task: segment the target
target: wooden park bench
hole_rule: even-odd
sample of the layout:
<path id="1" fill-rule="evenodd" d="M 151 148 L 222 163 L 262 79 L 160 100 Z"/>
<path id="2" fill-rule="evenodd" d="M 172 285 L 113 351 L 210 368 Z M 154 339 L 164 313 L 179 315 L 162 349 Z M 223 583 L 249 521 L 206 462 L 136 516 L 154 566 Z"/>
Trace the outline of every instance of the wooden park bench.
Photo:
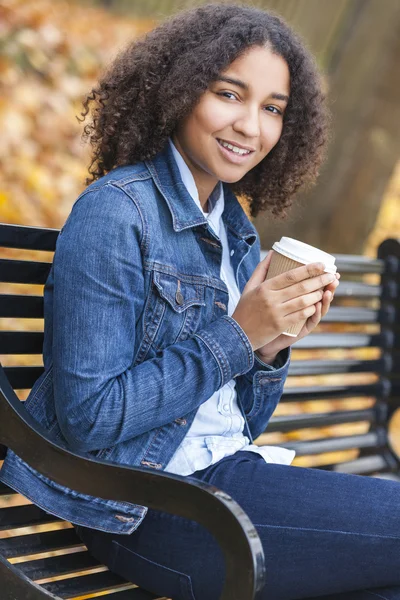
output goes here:
<path id="1" fill-rule="evenodd" d="M 388 428 L 393 415 L 400 406 L 400 303 L 400 243 L 395 240 L 387 240 L 379 247 L 377 259 L 339 255 L 336 262 L 342 277 L 332 307 L 317 332 L 295 344 L 290 373 L 281 404 L 259 442 L 264 444 L 264 437 L 283 435 L 281 445 L 296 450 L 300 460 L 313 455 L 319 468 L 371 476 L 400 478 L 400 462 Z M 198 521 L 213 533 L 223 550 L 226 562 L 226 578 L 222 599 L 227 600 L 252 600 L 265 581 L 263 554 L 258 536 L 249 519 L 228 495 L 212 486 L 188 481 L 184 478 L 143 468 L 132 468 L 83 458 L 62 449 L 47 439 L 46 434 L 25 410 L 19 396 L 30 389 L 43 370 L 43 366 L 21 366 L 21 355 L 42 355 L 43 331 L 10 331 L 9 318 L 43 319 L 43 296 L 15 293 L 16 287 L 9 284 L 44 284 L 52 263 L 20 259 L 25 250 L 54 251 L 59 230 L 0 224 L 0 279 L 3 288 L 0 295 L 0 316 L 4 324 L 0 331 L 0 355 L 13 355 L 12 366 L 0 367 L 0 440 L 3 458 L 8 447 L 41 473 L 63 485 L 91 495 L 131 502 L 170 512 Z M 102 591 L 101 598 L 116 600 L 148 600 L 159 597 L 150 592 L 142 590 L 112 573 L 89 554 L 70 525 L 21 499 L 0 509 L 0 596 L 2 600 L 91 597 Z M 0 496 L 19 499 L 15 492 L 0 483 Z M 304 401 L 318 409 L 305 413 L 295 408 Z M 352 453 L 350 459 L 332 459 L 340 450 Z M 301 385 L 302 377 L 314 375 L 313 385 Z M 326 383 L 326 376 L 340 375 L 339 383 Z M 332 426 L 345 427 L 346 431 L 332 436 Z M 365 403 L 354 408 L 349 404 L 352 398 Z M 348 382 L 347 378 L 357 374 L 358 382 Z M 23 529 L 40 525 L 40 532 Z M 347 428 L 355 426 L 359 428 L 353 433 Z"/>

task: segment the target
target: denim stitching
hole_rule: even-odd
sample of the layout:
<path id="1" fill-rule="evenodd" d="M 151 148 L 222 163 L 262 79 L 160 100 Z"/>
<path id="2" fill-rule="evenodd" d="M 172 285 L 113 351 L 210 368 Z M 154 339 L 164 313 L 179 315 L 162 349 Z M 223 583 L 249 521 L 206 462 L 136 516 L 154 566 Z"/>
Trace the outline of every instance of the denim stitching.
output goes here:
<path id="1" fill-rule="evenodd" d="M 231 317 L 226 315 L 221 317 L 228 321 L 233 328 L 237 331 L 246 348 L 249 361 L 249 367 L 252 368 L 254 363 L 254 354 L 250 344 L 247 336 L 243 330 L 237 322 Z"/>
<path id="2" fill-rule="evenodd" d="M 347 531 L 337 530 L 321 529 L 301 527 L 282 526 L 278 525 L 262 524 L 258 524 L 252 523 L 256 527 L 267 527 L 277 529 L 283 529 L 299 531 L 305 531 L 318 532 L 348 535 L 354 535 L 364 537 L 369 537 L 381 539 L 400 539 L 400 536 L 370 534 Z"/>
<path id="3" fill-rule="evenodd" d="M 223 382 L 229 381 L 232 377 L 230 365 L 226 358 L 226 354 L 224 352 L 222 348 L 206 331 L 202 331 L 201 334 L 194 334 L 202 339 L 207 340 L 208 344 L 212 350 L 214 355 L 217 359 L 221 368 L 224 377 Z"/>
<path id="4" fill-rule="evenodd" d="M 210 345 L 205 339 L 196 333 L 195 333 L 193 337 L 196 337 L 200 339 L 207 347 L 213 356 L 218 366 L 221 376 L 221 385 L 223 384 L 224 380 L 224 372 L 222 367 L 218 359 Z"/>
<path id="5" fill-rule="evenodd" d="M 25 491 L 23 492 L 18 488 L 20 487 L 14 483 L 16 482 L 9 483 L 7 477 L 2 476 L 0 480 L 16 491 L 22 496 L 30 501 L 47 513 L 60 519 L 60 516 L 50 509 L 45 507 L 37 499 L 33 500 Z M 132 530 L 128 530 L 130 534 L 138 527 L 143 520 L 147 513 L 148 507 L 143 506 L 139 505 L 134 505 L 133 506 L 143 510 L 143 514 L 139 516 L 134 516 L 135 521 L 134 526 Z M 79 517 L 75 518 L 75 516 L 73 521 L 69 521 L 68 519 L 64 519 L 71 523 L 87 527 L 88 525 L 80 520 Z M 110 530 L 100 526 L 96 522 L 96 528 L 107 533 L 115 533 L 115 530 Z M 118 508 L 117 502 L 114 503 L 116 506 L 112 508 Z M 125 502 L 121 502 L 121 504 L 126 504 Z"/>
<path id="6" fill-rule="evenodd" d="M 126 190 L 116 185 L 111 184 L 115 188 L 120 190 L 123 193 L 131 200 L 140 216 L 142 227 L 142 236 L 140 242 L 140 247 L 143 255 L 146 256 L 149 245 L 148 229 L 145 217 L 143 213 L 140 208 L 140 206 L 133 194 L 130 193 Z"/>

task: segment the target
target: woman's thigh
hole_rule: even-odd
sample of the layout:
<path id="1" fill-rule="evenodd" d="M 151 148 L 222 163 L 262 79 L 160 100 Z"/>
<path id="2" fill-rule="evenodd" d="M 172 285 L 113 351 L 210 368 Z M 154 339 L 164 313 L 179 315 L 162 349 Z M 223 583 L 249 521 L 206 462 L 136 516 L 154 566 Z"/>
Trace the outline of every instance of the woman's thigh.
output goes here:
<path id="1" fill-rule="evenodd" d="M 239 452 L 190 477 L 212 484 L 228 493 L 241 505 L 254 524 L 261 538 L 266 560 L 267 582 L 261 598 L 276 600 L 317 597 L 327 595 L 343 600 L 374 600 L 377 594 L 384 598 L 400 598 L 395 586 L 400 586 L 400 484 L 393 481 L 266 463 L 260 455 L 249 452 Z M 212 535 L 195 522 L 150 509 L 139 529 L 130 536 L 96 535 L 110 548 L 111 556 L 107 559 L 111 569 L 154 592 L 184 600 L 215 600 L 221 595 L 224 573 L 223 556 Z M 339 596 L 339 594 L 358 590 L 358 595 Z M 389 588 L 385 592 L 375 588 Z"/>

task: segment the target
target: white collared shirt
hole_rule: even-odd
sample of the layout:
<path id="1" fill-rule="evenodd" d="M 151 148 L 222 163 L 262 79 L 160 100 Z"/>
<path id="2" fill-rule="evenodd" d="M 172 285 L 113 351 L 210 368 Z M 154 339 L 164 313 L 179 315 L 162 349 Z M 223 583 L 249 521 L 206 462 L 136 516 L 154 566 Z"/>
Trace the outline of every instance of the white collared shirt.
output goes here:
<path id="1" fill-rule="evenodd" d="M 205 468 L 227 456 L 240 450 L 253 451 L 262 455 L 266 462 L 290 465 L 296 453 L 292 450 L 271 446 L 258 446 L 250 443 L 249 438 L 243 434 L 245 422 L 237 402 L 236 384 L 234 379 L 228 382 L 199 407 L 194 420 L 185 437 L 165 469 L 165 471 L 182 475 L 188 475 Z M 240 292 L 236 283 L 233 269 L 231 263 L 227 236 L 222 217 L 224 209 L 224 195 L 222 183 L 219 182 L 208 199 L 209 213 L 203 211 L 193 175 L 173 143 L 171 139 L 169 141 L 183 182 L 194 201 L 207 219 L 210 226 L 221 241 L 222 247 L 221 278 L 227 286 L 229 294 L 228 315 L 232 315 L 240 298 Z"/>

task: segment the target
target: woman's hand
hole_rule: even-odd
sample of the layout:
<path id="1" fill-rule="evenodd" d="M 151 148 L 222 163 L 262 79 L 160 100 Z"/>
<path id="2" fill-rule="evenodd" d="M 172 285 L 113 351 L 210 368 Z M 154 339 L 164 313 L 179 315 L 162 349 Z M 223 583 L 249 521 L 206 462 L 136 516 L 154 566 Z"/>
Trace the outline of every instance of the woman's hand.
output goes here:
<path id="1" fill-rule="evenodd" d="M 265 259 L 259 263 L 244 289 L 240 300 L 232 316 L 239 324 L 247 335 L 256 354 L 265 362 L 272 363 L 277 353 L 308 334 L 317 326 L 321 319 L 327 313 L 340 276 L 324 273 L 324 266 L 320 263 L 314 263 L 293 269 L 266 281 L 266 277 L 272 256 L 271 250 Z M 302 319 L 308 319 L 298 337 L 293 338 L 282 334 L 287 328 Z"/>
<path id="2" fill-rule="evenodd" d="M 317 311 L 310 317 L 309 317 L 297 337 L 292 337 L 282 334 L 279 335 L 276 339 L 260 348 L 255 352 L 264 363 L 271 364 L 275 361 L 277 354 L 281 351 L 304 337 L 313 331 L 317 326 L 323 317 L 327 314 L 336 289 L 339 284 L 340 274 L 336 272 L 336 281 L 333 282 L 325 287 L 322 299 L 315 306 Z"/>

